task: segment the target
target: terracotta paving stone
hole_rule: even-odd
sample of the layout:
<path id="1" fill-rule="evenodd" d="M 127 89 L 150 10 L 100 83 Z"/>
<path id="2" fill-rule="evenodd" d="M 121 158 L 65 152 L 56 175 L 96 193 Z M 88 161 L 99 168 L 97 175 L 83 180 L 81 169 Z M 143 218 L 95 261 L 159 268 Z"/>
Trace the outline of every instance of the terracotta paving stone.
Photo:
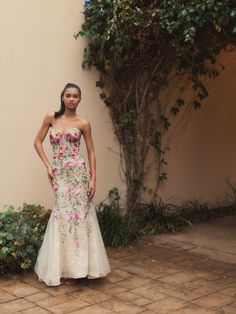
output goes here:
<path id="1" fill-rule="evenodd" d="M 181 272 L 176 274 L 170 275 L 169 275 L 166 277 L 161 278 L 160 281 L 167 283 L 176 284 L 180 284 L 195 280 L 195 279 L 199 278 L 191 271 L 187 271 L 185 272 Z"/>
<path id="2" fill-rule="evenodd" d="M 72 314 L 109 314 L 118 313 L 113 311 L 112 311 L 99 305 L 91 305 L 89 306 L 88 306 L 84 308 L 71 312 L 69 313 Z"/>
<path id="3" fill-rule="evenodd" d="M 196 270 L 195 269 L 191 271 L 194 271 L 192 272 L 196 275 L 196 279 L 197 278 L 205 279 L 210 281 L 215 280 L 213 281 L 221 279 L 223 276 L 223 274 L 214 273 L 209 271 L 204 270 L 206 269 L 202 269 Z"/>
<path id="4" fill-rule="evenodd" d="M 230 305 L 231 307 L 236 308 L 236 303 L 234 298 L 233 304 L 232 302 Z"/>
<path id="5" fill-rule="evenodd" d="M 73 300 L 76 298 L 71 295 L 59 295 L 61 296 L 56 296 L 42 300 L 38 301 L 35 302 L 35 304 L 41 307 L 46 308 L 47 308 L 54 305 L 65 302 L 68 300 Z"/>
<path id="6" fill-rule="evenodd" d="M 119 268 L 112 270 L 112 272 L 113 274 L 118 276 L 124 279 L 128 279 L 127 278 L 132 276 L 132 275 L 131 273 L 127 271 L 122 268 L 118 269 Z"/>
<path id="7" fill-rule="evenodd" d="M 46 284 L 42 282 L 38 281 L 34 283 L 31 283 L 31 287 L 32 286 L 40 290 L 43 290 L 47 288 Z"/>
<path id="8" fill-rule="evenodd" d="M 152 273 L 154 272 L 149 271 L 144 268 L 140 266 L 134 265 L 127 265 L 123 267 L 122 268 L 122 269 L 128 271 L 130 273 L 144 277 L 152 278 L 154 274 Z"/>
<path id="9" fill-rule="evenodd" d="M 21 281 L 17 279 L 20 277 L 16 276 L 12 276 L 12 278 L 9 276 L 5 276 L 1 278 L 0 279 L 0 287 L 1 289 L 6 286 L 13 285 L 19 283 L 21 283 Z"/>
<path id="10" fill-rule="evenodd" d="M 230 283 L 227 285 L 231 287 L 236 287 L 236 281 L 234 281 Z"/>
<path id="11" fill-rule="evenodd" d="M 114 298 L 113 299 L 99 303 L 101 304 L 98 304 L 113 311 L 118 313 L 129 314 L 134 314 L 143 311 L 143 308 L 135 305 L 126 301 L 122 301 L 118 299 Z"/>
<path id="12" fill-rule="evenodd" d="M 198 279 L 193 282 L 197 285 L 198 285 L 200 286 L 196 288 L 207 287 L 216 287 L 215 281 L 214 283 L 214 281 L 210 281 L 202 278 L 203 279 Z M 225 285 L 223 284 L 218 284 L 220 285 L 216 286 L 222 289 L 225 288 Z"/>
<path id="13" fill-rule="evenodd" d="M 235 278 L 231 277 L 222 277 L 221 279 L 217 280 L 214 281 L 215 284 L 218 284 L 222 286 L 227 287 L 230 285 L 234 284 L 235 280 Z"/>
<path id="14" fill-rule="evenodd" d="M 96 291 L 96 290 L 88 288 L 85 288 L 71 294 L 74 297 L 80 300 L 86 301 L 87 302 L 91 304 L 99 303 L 100 302 L 111 299 L 112 297 L 111 295 L 104 293 L 100 291 Z"/>
<path id="15" fill-rule="evenodd" d="M 63 285 L 51 287 L 46 287 L 43 291 L 52 295 L 55 296 L 63 295 L 63 294 L 72 292 L 77 291 L 82 288 L 77 282 L 76 284 L 68 285 Z"/>
<path id="16" fill-rule="evenodd" d="M 39 292 L 41 293 L 35 293 L 37 294 L 30 295 L 24 298 L 31 302 L 35 302 L 46 299 L 50 297 L 52 297 L 49 293 L 43 292 Z"/>
<path id="17" fill-rule="evenodd" d="M 132 303 L 139 306 L 143 306 L 149 304 L 153 302 L 153 300 L 142 297 L 143 298 L 139 298 L 132 301 Z"/>
<path id="18" fill-rule="evenodd" d="M 183 271 L 184 269 L 184 267 L 179 268 L 169 267 L 165 267 L 163 271 L 163 273 L 168 274 L 165 276 L 177 274 Z"/>
<path id="19" fill-rule="evenodd" d="M 37 283 L 38 283 L 38 276 L 33 272 L 30 273 L 25 275 L 22 275 L 20 278 L 20 280 L 31 285 L 33 285 Z"/>
<path id="20" fill-rule="evenodd" d="M 194 290 L 194 292 L 202 295 L 203 296 L 217 292 L 221 291 L 222 288 L 216 285 L 212 286 L 204 287 L 202 287 Z"/>
<path id="21" fill-rule="evenodd" d="M 124 279 L 124 277 L 117 276 L 117 275 L 111 273 L 107 275 L 106 280 L 112 283 L 115 283 Z"/>
<path id="22" fill-rule="evenodd" d="M 142 314 L 154 314 L 156 313 L 150 310 L 146 310 L 139 313 Z"/>
<path id="23" fill-rule="evenodd" d="M 227 288 L 226 288 L 220 291 L 220 292 L 225 295 L 232 296 L 230 297 L 236 296 L 236 287 L 229 287 Z"/>
<path id="24" fill-rule="evenodd" d="M 147 305 L 144 307 L 146 308 L 155 312 L 155 313 L 159 313 L 168 314 L 183 307 L 187 305 L 188 303 L 182 300 L 172 297 L 168 297 L 164 299 L 162 299 L 160 300 Z"/>
<path id="25" fill-rule="evenodd" d="M 2 290 L 0 290 L 0 303 L 5 302 L 12 301 L 10 300 L 16 299 L 16 297 L 11 295 L 12 294 L 9 294 L 6 292 Z"/>
<path id="26" fill-rule="evenodd" d="M 45 314 L 52 313 L 42 308 L 38 307 L 34 307 L 23 311 L 20 312 L 23 314 Z"/>
<path id="27" fill-rule="evenodd" d="M 131 289 L 134 288 L 146 285 L 150 282 L 150 279 L 136 276 L 128 280 L 124 280 L 117 282 L 117 285 Z"/>
<path id="28" fill-rule="evenodd" d="M 214 293 L 209 295 L 208 295 L 192 301 L 192 303 L 208 308 L 215 309 L 217 309 L 230 304 L 234 302 L 235 300 L 235 298 L 221 294 L 222 293 Z"/>
<path id="29" fill-rule="evenodd" d="M 72 311 L 74 311 L 80 309 L 89 305 L 90 304 L 86 302 L 81 300 L 78 298 L 75 299 L 66 301 L 62 303 L 60 303 L 51 307 L 47 308 L 50 312 L 58 314 L 68 313 Z"/>
<path id="30" fill-rule="evenodd" d="M 166 286 L 160 287 L 162 288 L 157 287 L 157 290 L 166 295 L 178 298 L 185 301 L 190 301 L 198 298 L 201 297 L 201 294 L 178 287 L 176 287 L 168 285 L 166 288 Z M 155 284 L 154 286 L 149 286 L 153 289 L 155 288 Z"/>
<path id="31" fill-rule="evenodd" d="M 212 310 L 206 309 L 203 307 L 198 306 L 194 304 L 191 304 L 187 306 L 176 311 L 172 312 L 172 314 L 216 314 L 216 312 Z"/>
<path id="32" fill-rule="evenodd" d="M 13 295 L 18 297 L 22 297 L 26 296 L 40 292 L 41 292 L 40 290 L 33 287 L 22 282 L 16 282 L 15 284 L 11 284 L 7 285 L 1 287 L 1 289 Z"/>
<path id="33" fill-rule="evenodd" d="M 114 247 L 111 251 L 110 256 L 112 257 L 111 260 L 111 265 L 114 261 L 116 265 L 116 263 L 117 259 L 121 257 L 125 257 L 127 254 L 127 250 L 128 252 L 127 248 L 125 251 L 125 248 L 120 248 L 116 249 Z M 120 264 L 117 265 L 121 266 Z M 124 262 L 121 263 L 124 264 Z"/>
<path id="34" fill-rule="evenodd" d="M 14 313 L 31 308 L 35 306 L 34 304 L 28 301 L 21 298 L 19 298 L 19 299 L 4 303 L 1 304 L 0 311 L 1 314 L 5 314 Z"/>
<path id="35" fill-rule="evenodd" d="M 219 310 L 214 313 L 216 314 L 235 314 L 236 312 L 234 307 L 228 306 L 224 306 L 226 307 L 223 307 Z"/>
<path id="36" fill-rule="evenodd" d="M 139 297 L 138 295 L 128 291 L 124 291 L 126 292 L 121 292 L 116 294 L 116 297 L 122 300 L 125 300 L 131 302 L 136 299 L 140 298 Z"/>
<path id="37" fill-rule="evenodd" d="M 188 290 L 192 291 L 196 291 L 194 290 L 205 287 L 198 281 L 200 280 L 195 280 L 193 281 L 187 282 L 183 284 L 181 284 L 181 287 Z"/>
<path id="38" fill-rule="evenodd" d="M 153 288 L 149 286 L 143 286 L 138 288 L 132 289 L 129 291 L 139 296 L 151 299 L 151 300 L 155 301 L 166 298 L 169 295 L 164 294 L 158 290 Z"/>
<path id="39" fill-rule="evenodd" d="M 109 288 L 102 290 L 104 293 L 114 296 L 113 295 L 115 296 L 117 293 L 127 291 L 127 290 L 126 288 L 117 286 L 118 287 L 110 288 Z"/>

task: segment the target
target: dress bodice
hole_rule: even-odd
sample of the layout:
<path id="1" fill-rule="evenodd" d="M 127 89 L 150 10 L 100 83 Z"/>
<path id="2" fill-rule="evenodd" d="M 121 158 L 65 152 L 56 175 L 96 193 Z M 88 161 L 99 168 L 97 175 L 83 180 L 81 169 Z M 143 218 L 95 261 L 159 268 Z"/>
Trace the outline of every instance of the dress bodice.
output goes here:
<path id="1" fill-rule="evenodd" d="M 73 158 L 74 157 L 79 153 L 81 135 L 81 131 L 77 128 L 71 128 L 64 131 L 60 131 L 56 129 L 52 128 L 51 127 L 50 136 L 50 142 L 52 146 L 53 150 L 54 156 L 60 159 L 63 159 L 63 157 L 67 157 L 69 156 Z"/>

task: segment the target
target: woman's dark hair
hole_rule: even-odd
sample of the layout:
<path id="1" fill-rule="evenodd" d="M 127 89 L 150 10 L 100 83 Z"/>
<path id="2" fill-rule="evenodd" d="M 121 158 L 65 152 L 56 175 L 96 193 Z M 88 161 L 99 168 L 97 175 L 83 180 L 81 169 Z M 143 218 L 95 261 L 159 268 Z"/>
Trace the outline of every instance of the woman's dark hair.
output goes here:
<path id="1" fill-rule="evenodd" d="M 73 83 L 67 83 L 61 93 L 60 100 L 61 98 L 61 106 L 59 110 L 54 113 L 54 118 L 57 118 L 61 116 L 65 111 L 65 105 L 63 99 L 62 99 L 65 93 L 66 89 L 71 88 L 76 88 L 78 90 L 80 98 L 81 96 L 81 90 L 79 86 Z"/>

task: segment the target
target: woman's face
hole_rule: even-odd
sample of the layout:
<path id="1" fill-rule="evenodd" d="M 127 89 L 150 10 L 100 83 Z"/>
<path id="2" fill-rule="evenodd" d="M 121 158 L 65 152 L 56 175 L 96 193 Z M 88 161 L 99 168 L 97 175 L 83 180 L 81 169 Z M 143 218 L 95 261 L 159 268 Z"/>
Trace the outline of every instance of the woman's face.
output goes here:
<path id="1" fill-rule="evenodd" d="M 62 99 L 64 103 L 66 108 L 71 109 L 75 109 L 78 105 L 80 101 L 80 94 L 78 90 L 79 89 L 73 88 L 71 87 L 66 89 L 62 98 Z"/>

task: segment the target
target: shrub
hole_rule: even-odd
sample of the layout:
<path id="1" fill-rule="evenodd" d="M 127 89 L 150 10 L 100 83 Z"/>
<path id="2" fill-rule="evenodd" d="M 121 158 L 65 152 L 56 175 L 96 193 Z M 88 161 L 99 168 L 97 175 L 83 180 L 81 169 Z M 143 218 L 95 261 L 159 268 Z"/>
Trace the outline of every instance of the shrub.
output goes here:
<path id="1" fill-rule="evenodd" d="M 0 213 L 0 275 L 9 272 L 21 272 L 33 269 L 37 256 L 40 247 L 42 242 L 48 219 L 50 214 L 49 210 L 45 211 L 43 207 L 35 205 L 24 204 L 22 209 L 14 210 L 13 206 L 9 206 L 7 210 Z"/>
<path id="2" fill-rule="evenodd" d="M 117 188 L 113 188 L 108 194 L 109 204 L 102 202 L 97 206 L 97 215 L 101 231 L 105 245 L 117 247 L 126 245 L 130 242 L 135 239 L 138 234 L 138 228 L 137 224 L 136 219 L 133 215 L 127 214 L 123 214 L 121 207 L 119 202 L 120 198 Z"/>
<path id="3" fill-rule="evenodd" d="M 136 214 L 139 218 L 139 224 L 143 234 L 148 235 L 152 235 L 161 233 L 166 232 L 170 232 L 174 233 L 182 227 L 182 226 L 191 224 L 191 221 L 187 219 L 180 208 L 176 205 L 169 203 L 165 203 L 161 200 L 158 202 L 154 202 L 145 204 L 141 204 Z"/>

